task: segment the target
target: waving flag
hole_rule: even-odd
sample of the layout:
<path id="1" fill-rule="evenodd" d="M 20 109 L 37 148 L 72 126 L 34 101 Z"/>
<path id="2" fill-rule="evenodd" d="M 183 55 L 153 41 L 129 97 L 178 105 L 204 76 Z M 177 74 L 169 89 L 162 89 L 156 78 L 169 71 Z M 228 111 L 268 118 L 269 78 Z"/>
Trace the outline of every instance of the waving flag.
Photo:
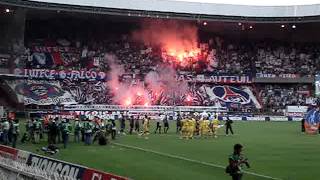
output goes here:
<path id="1" fill-rule="evenodd" d="M 211 86 L 205 86 L 204 88 L 211 101 L 217 100 L 218 99 L 222 104 L 226 104 L 228 107 L 232 107 L 240 105 L 247 106 L 254 106 L 260 110 L 261 106 L 252 92 L 249 87 L 245 87 L 239 88 L 232 86 L 224 85 L 222 86 L 215 86 L 209 87 Z"/>
<path id="2" fill-rule="evenodd" d="M 315 109 L 313 109 L 308 112 L 307 113 L 305 117 L 305 124 L 304 124 L 306 131 L 307 134 L 318 134 L 318 130 L 320 122 L 320 114 L 319 110 Z"/>

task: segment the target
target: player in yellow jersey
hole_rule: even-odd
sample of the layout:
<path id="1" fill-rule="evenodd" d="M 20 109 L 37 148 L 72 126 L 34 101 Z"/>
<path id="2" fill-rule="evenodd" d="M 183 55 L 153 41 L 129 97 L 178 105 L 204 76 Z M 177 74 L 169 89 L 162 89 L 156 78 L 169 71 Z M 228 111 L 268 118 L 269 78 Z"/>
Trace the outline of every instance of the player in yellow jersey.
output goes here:
<path id="1" fill-rule="evenodd" d="M 189 119 L 188 132 L 188 138 L 191 139 L 192 139 L 196 129 L 196 120 L 194 118 L 190 118 L 192 119 Z"/>
<path id="2" fill-rule="evenodd" d="M 204 137 L 204 126 L 205 128 L 204 124 L 204 120 L 202 118 L 198 121 L 199 123 L 199 135 L 200 137 Z"/>
<path id="3" fill-rule="evenodd" d="M 214 138 L 217 138 L 217 133 L 219 126 L 219 122 L 217 114 L 216 116 L 212 122 L 212 131 Z"/>
<path id="4" fill-rule="evenodd" d="M 139 134 L 143 136 L 145 135 L 149 135 L 149 127 L 150 119 L 146 114 L 143 120 L 143 130 L 142 134 Z"/>
<path id="5" fill-rule="evenodd" d="M 209 134 L 210 128 L 209 129 L 210 121 L 205 119 L 204 120 L 200 120 L 200 136 L 206 138 L 207 138 Z"/>
<path id="6" fill-rule="evenodd" d="M 186 138 L 187 137 L 188 123 L 188 119 L 185 118 L 181 120 L 181 138 Z"/>

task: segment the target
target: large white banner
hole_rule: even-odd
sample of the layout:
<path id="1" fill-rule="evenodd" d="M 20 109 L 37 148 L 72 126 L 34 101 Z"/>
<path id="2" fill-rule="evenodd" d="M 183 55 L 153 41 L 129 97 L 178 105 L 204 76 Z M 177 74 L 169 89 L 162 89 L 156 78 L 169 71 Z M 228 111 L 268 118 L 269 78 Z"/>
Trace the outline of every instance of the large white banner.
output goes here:
<path id="1" fill-rule="evenodd" d="M 302 113 L 306 113 L 308 109 L 308 106 L 287 106 L 287 112 L 292 113 L 299 113 L 297 112 Z"/>
<path id="2" fill-rule="evenodd" d="M 2 106 L 0 106 L 0 119 L 2 116 L 3 118 L 5 114 L 4 113 L 4 107 Z"/>

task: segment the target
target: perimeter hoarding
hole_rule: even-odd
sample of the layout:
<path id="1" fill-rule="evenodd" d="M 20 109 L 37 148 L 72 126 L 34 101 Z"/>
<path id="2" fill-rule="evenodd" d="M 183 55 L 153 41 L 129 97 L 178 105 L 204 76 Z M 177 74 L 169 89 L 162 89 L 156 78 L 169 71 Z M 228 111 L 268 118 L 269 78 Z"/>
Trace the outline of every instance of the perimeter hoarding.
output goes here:
<path id="1" fill-rule="evenodd" d="M 31 167 L 40 171 L 47 172 L 48 177 L 59 177 L 71 179 L 82 180 L 129 180 L 129 178 L 124 177 L 100 171 L 83 166 L 55 159 L 25 151 L 17 149 L 2 145 L 0 145 L 0 156 L 20 163 L 26 166 Z"/>

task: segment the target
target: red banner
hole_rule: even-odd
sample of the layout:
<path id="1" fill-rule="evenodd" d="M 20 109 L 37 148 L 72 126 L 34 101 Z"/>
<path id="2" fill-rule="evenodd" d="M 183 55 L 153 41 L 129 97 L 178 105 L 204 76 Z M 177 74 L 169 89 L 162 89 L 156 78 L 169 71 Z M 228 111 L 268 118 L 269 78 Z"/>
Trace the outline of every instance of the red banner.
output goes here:
<path id="1" fill-rule="evenodd" d="M 0 156 L 1 156 L 15 160 L 17 158 L 18 150 L 7 146 L 0 145 Z"/>

